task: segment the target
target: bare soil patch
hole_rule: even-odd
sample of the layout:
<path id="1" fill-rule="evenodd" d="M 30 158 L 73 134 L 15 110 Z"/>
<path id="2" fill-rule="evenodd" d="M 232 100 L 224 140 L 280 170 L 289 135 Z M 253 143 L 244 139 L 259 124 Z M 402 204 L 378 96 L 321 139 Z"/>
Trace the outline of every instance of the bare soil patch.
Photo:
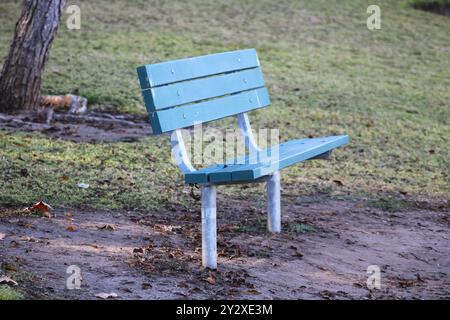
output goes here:
<path id="1" fill-rule="evenodd" d="M 0 242 L 0 258 L 3 264 L 3 273 L 13 268 L 34 274 L 34 280 L 20 283 L 29 298 L 96 299 L 95 295 L 102 292 L 116 292 L 119 299 L 204 299 L 209 298 L 244 299 L 450 299 L 450 216 L 448 211 L 413 210 L 402 212 L 387 212 L 348 201 L 335 201 L 298 205 L 288 205 L 283 208 L 283 232 L 275 236 L 265 231 L 265 211 L 250 205 L 242 209 L 240 198 L 219 200 L 218 227 L 219 270 L 213 271 L 200 269 L 200 213 L 198 209 L 151 212 L 106 212 L 87 210 L 58 210 L 52 219 L 30 216 L 21 217 L 13 216 L 0 218 L 0 232 L 6 235 Z M 66 285 L 68 265 L 78 265 L 81 269 L 83 278 L 81 290 L 67 290 Z M 369 265 L 378 265 L 381 269 L 381 290 L 369 290 L 366 285 L 368 275 L 366 271 Z"/>
<path id="2" fill-rule="evenodd" d="M 129 142 L 136 141 L 151 134 L 151 127 L 146 117 L 137 115 L 129 114 L 115 115 L 104 113 L 91 112 L 81 115 L 75 115 L 63 113 L 55 113 L 53 120 L 50 124 L 46 123 L 43 114 L 33 113 L 14 115 L 0 114 L 0 129 L 3 129 L 15 132 L 39 132 L 48 136 L 76 142 Z"/>

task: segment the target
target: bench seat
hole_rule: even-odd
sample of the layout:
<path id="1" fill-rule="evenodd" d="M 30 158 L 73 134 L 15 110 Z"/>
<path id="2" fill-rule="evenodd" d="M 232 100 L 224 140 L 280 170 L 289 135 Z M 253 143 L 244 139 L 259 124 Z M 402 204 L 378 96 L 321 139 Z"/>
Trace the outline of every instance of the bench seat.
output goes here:
<path id="1" fill-rule="evenodd" d="M 349 142 L 349 137 L 346 135 L 339 135 L 320 138 L 310 138 L 287 141 L 277 146 L 268 148 L 243 157 L 239 157 L 225 164 L 216 164 L 206 168 L 190 173 L 185 173 L 185 182 L 189 184 L 226 183 L 233 183 L 252 182 L 260 178 L 271 174 L 286 167 L 306 160 L 315 158 Z M 278 153 L 276 149 L 278 146 Z"/>

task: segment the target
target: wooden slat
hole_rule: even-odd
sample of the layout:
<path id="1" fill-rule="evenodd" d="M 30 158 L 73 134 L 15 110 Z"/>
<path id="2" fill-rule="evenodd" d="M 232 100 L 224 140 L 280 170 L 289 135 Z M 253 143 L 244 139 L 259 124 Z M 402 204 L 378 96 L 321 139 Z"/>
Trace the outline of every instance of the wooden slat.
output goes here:
<path id="1" fill-rule="evenodd" d="M 264 107 L 270 105 L 270 100 L 268 92 L 266 88 L 260 88 L 253 90 L 244 92 L 198 103 L 196 104 L 191 104 L 154 112 L 150 116 L 150 120 L 154 135 L 155 134 L 166 132 L 181 128 L 192 126 L 196 123 L 201 123 L 210 121 Z"/>
<path id="2" fill-rule="evenodd" d="M 259 61 L 255 49 L 248 49 L 229 52 L 208 55 L 147 65 L 137 68 L 138 75 L 140 80 L 141 88 L 145 89 L 177 82 L 197 78 L 244 69 L 258 67 Z"/>
<path id="3" fill-rule="evenodd" d="M 251 181 L 256 180 L 260 178 L 299 162 L 311 159 L 323 153 L 348 143 L 349 138 L 346 134 L 341 136 L 333 136 L 321 138 L 294 140 L 283 143 L 278 146 L 278 150 L 279 156 L 271 160 L 270 157 L 275 147 L 271 147 L 263 151 L 263 154 L 269 155 L 269 157 L 265 159 L 267 163 L 259 162 L 255 164 L 253 160 L 258 157 L 256 153 L 242 157 L 238 157 L 235 161 L 228 163 L 226 168 L 224 164 L 220 164 L 209 167 L 199 172 L 190 173 L 185 176 L 185 183 L 215 183 Z"/>
<path id="4" fill-rule="evenodd" d="M 289 147 L 290 150 L 282 154 L 278 160 L 271 161 L 270 165 L 253 165 L 253 167 L 238 171 L 232 172 L 232 181 L 248 180 L 248 176 L 252 179 L 258 179 L 258 178 L 272 173 L 297 163 L 303 161 L 313 158 L 318 155 L 348 143 L 350 138 L 346 135 L 334 136 L 324 138 L 320 138 L 296 140 L 298 143 Z"/>
<path id="5" fill-rule="evenodd" d="M 181 82 L 164 86 L 157 87 L 149 89 L 143 91 L 144 100 L 148 111 L 150 112 L 171 107 L 193 102 L 235 93 L 265 86 L 263 75 L 260 68 L 254 68 L 216 76 Z"/>
<path id="6" fill-rule="evenodd" d="M 208 175 L 213 172 L 222 170 L 225 166 L 222 164 L 216 164 L 218 165 L 213 165 L 206 168 L 195 171 L 190 173 L 186 173 L 185 176 L 185 183 L 190 184 L 203 184 L 208 183 Z M 231 173 L 230 176 L 231 178 Z"/>

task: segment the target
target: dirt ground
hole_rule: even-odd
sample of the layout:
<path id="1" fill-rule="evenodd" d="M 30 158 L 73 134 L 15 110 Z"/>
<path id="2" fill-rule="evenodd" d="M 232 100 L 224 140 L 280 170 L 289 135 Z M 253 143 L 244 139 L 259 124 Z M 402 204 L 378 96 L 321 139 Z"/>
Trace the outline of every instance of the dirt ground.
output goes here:
<path id="1" fill-rule="evenodd" d="M 217 272 L 201 269 L 200 203 L 189 210 L 164 209 L 148 212 L 116 212 L 85 210 L 55 209 L 52 219 L 35 215 L 13 215 L 0 217 L 0 260 L 3 272 L 15 279 L 28 298 L 96 299 L 96 294 L 115 292 L 118 299 L 396 299 L 450 299 L 450 213 L 444 209 L 390 212 L 370 207 L 358 202 L 315 199 L 293 199 L 294 190 L 285 190 L 283 197 L 283 233 L 274 235 L 266 231 L 265 204 L 238 194 L 232 198 L 221 195 L 219 188 L 218 205 L 218 235 L 219 267 Z M 53 137 L 77 141 L 132 141 L 149 133 L 150 128 L 145 119 L 91 114 L 75 119 L 61 119 L 48 125 L 31 115 L 10 117 L 3 114 L 0 127 L 11 131 L 40 132 Z M 76 264 L 82 271 L 81 289 L 71 290 L 66 288 L 67 268 Z M 368 289 L 366 282 L 368 277 L 367 267 L 377 265 L 381 271 L 381 289 Z"/>
<path id="2" fill-rule="evenodd" d="M 190 211 L 130 212 L 104 212 L 57 210 L 51 219 L 35 216 L 5 217 L 0 220 L 0 232 L 6 235 L 1 242 L 0 258 L 10 268 L 24 270 L 32 274 L 33 281 L 27 280 L 19 284 L 25 287 L 29 298 L 96 299 L 95 294 L 115 292 L 119 299 L 204 299 L 208 298 L 241 299 L 450 299 L 450 259 L 449 212 L 413 211 L 390 213 L 344 201 L 333 201 L 317 204 L 293 205 L 283 208 L 283 232 L 275 236 L 265 230 L 265 212 L 250 205 L 248 209 L 240 208 L 238 199 L 219 199 L 218 226 L 219 267 L 217 271 L 202 270 L 200 266 L 200 214 L 197 207 Z M 67 269 L 71 265 L 79 265 L 83 278 L 80 290 L 66 289 Z M 371 265 L 378 265 L 381 270 L 381 289 L 368 290 L 366 268 Z M 303 233 L 292 229 L 293 225 L 308 226 Z"/>
<path id="3" fill-rule="evenodd" d="M 0 114 L 0 129 L 16 132 L 38 132 L 53 138 L 57 138 L 77 142 L 131 142 L 136 141 L 143 137 L 148 136 L 151 132 L 151 127 L 145 116 L 141 116 L 129 114 L 123 115 L 116 115 L 104 113 L 89 112 L 83 115 L 71 115 L 64 113 L 55 113 L 53 121 L 49 124 L 46 123 L 45 115 L 42 111 L 41 113 L 30 113 L 15 115 Z"/>

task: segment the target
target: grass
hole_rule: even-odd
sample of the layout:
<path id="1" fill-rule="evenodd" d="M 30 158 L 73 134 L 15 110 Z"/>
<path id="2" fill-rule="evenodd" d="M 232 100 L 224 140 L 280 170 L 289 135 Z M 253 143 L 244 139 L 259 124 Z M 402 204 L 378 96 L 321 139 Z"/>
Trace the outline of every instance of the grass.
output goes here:
<path id="1" fill-rule="evenodd" d="M 377 199 L 373 199 L 369 201 L 368 202 L 368 206 L 380 209 L 385 211 L 392 212 L 396 212 L 403 211 L 409 208 L 410 204 L 400 199 L 393 197 L 384 197 L 386 198 Z"/>
<path id="2" fill-rule="evenodd" d="M 6 285 L 0 285 L 0 300 L 20 300 L 24 298 L 23 294 L 17 290 Z"/>
<path id="3" fill-rule="evenodd" d="M 297 233 L 305 234 L 306 233 L 316 232 L 318 230 L 315 228 L 307 224 L 299 223 L 295 223 L 291 225 L 289 225 L 289 229 L 294 232 Z"/>
<path id="4" fill-rule="evenodd" d="M 78 31 L 68 31 L 63 24 L 54 45 L 44 79 L 43 91 L 50 94 L 76 93 L 88 97 L 92 108 L 114 112 L 145 113 L 135 70 L 140 65 L 159 61 L 250 47 L 257 48 L 274 106 L 250 114 L 254 128 L 280 128 L 281 140 L 303 137 L 348 133 L 352 139 L 348 146 L 336 151 L 331 161 L 308 162 L 283 171 L 284 192 L 295 195 L 325 194 L 330 197 L 387 198 L 405 195 L 414 198 L 448 199 L 450 195 L 449 178 L 450 156 L 450 73 L 450 18 L 414 9 L 406 2 L 378 1 L 382 17 L 381 30 L 370 31 L 366 28 L 367 2 L 362 0 L 337 2 L 284 0 L 244 1 L 160 1 L 135 0 L 131 1 L 77 1 L 81 8 L 82 28 Z M 148 137 L 139 142 L 107 144 L 74 143 L 38 135 L 0 131 L 0 207 L 21 207 L 43 199 L 54 206 L 144 209 L 165 206 L 191 206 L 193 201 L 182 186 L 182 177 L 177 168 L 171 164 L 168 136 Z M 5 57 L 20 9 L 20 1 L 5 0 L 0 3 L 0 64 Z M 220 192 L 258 197 L 263 186 L 248 188 L 222 188 Z M 79 182 L 89 183 L 91 187 L 85 191 L 76 187 Z M 227 127 L 232 123 L 227 120 L 218 123 Z"/>

